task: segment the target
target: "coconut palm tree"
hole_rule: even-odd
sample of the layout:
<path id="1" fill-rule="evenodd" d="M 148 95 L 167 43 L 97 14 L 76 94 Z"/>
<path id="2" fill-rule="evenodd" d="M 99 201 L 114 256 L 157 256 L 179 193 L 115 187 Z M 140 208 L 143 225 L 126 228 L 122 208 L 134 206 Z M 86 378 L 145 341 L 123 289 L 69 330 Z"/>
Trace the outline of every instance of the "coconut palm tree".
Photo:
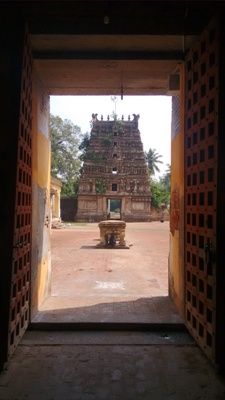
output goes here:
<path id="1" fill-rule="evenodd" d="M 170 164 L 167 164 L 167 169 L 164 174 L 160 179 L 161 182 L 165 187 L 168 192 L 170 192 L 170 188 L 171 172 L 171 168 Z"/>
<path id="2" fill-rule="evenodd" d="M 160 170 L 158 164 L 162 164 L 163 163 L 160 159 L 162 156 L 157 153 L 156 150 L 157 149 L 152 149 L 150 148 L 148 152 L 145 153 L 148 166 L 150 176 L 155 175 L 155 172 L 159 172 Z"/>

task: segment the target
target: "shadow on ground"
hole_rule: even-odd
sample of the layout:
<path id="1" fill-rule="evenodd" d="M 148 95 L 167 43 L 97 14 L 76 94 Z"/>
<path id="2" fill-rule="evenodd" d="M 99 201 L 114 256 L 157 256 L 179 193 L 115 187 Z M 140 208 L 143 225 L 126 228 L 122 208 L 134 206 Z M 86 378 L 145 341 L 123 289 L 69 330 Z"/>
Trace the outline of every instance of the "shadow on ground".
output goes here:
<path id="1" fill-rule="evenodd" d="M 46 306 L 35 315 L 32 322 L 70 322 L 77 323 L 82 322 L 89 323 L 93 322 L 122 323 L 165 323 L 169 324 L 178 323 L 182 323 L 183 321 L 177 312 L 172 302 L 168 296 L 160 296 L 162 297 L 141 298 L 129 301 L 115 301 L 111 302 L 101 301 L 99 303 L 93 304 L 96 299 L 90 299 L 91 305 L 72 307 L 68 307 L 68 303 L 67 299 L 61 299 L 52 297 L 48 298 L 48 310 Z M 54 300 L 57 301 L 57 306 L 54 307 Z M 63 307 L 63 301 L 65 301 L 65 307 Z"/>

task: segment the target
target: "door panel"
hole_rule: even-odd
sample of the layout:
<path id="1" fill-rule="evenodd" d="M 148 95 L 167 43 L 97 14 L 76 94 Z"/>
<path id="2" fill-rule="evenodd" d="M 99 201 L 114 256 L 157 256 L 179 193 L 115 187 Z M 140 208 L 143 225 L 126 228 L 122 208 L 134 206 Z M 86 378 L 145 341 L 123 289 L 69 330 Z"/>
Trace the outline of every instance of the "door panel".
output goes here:
<path id="1" fill-rule="evenodd" d="M 186 121 L 185 144 L 185 254 L 185 273 L 186 321 L 188 329 L 210 359 L 215 360 L 215 348 L 216 332 L 215 328 L 216 314 L 216 266 L 215 262 L 216 246 L 216 214 L 217 192 L 217 149 L 218 127 L 218 72 L 219 66 L 218 53 L 218 27 L 215 19 L 205 30 L 198 41 L 188 53 L 186 59 Z"/>
<path id="2" fill-rule="evenodd" d="M 28 325 L 29 317 L 30 281 L 31 247 L 31 187 L 32 183 L 31 168 L 31 152 L 32 146 L 31 139 L 32 92 L 31 94 L 32 84 L 32 61 L 28 35 L 26 33 L 24 47 L 21 87 L 18 145 L 17 162 L 16 195 L 13 247 L 13 258 L 11 288 L 10 313 L 8 346 L 9 354 L 12 354 Z"/>

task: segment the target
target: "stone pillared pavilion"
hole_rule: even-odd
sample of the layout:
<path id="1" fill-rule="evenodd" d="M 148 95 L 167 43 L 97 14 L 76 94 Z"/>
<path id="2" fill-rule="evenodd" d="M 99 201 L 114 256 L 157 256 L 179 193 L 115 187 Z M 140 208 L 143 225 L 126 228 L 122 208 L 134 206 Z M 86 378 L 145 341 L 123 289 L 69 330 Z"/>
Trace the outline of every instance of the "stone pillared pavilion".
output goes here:
<path id="1" fill-rule="evenodd" d="M 92 126 L 89 145 L 86 152 L 79 186 L 78 197 L 78 204 L 76 220 L 93 222 L 108 219 L 121 219 L 125 221 L 150 221 L 150 202 L 151 204 L 149 181 L 147 165 L 139 130 L 138 125 L 139 115 L 133 114 L 133 119 L 123 120 L 125 119 L 118 120 L 117 118 L 104 120 L 98 120 L 97 114 L 92 114 Z"/>

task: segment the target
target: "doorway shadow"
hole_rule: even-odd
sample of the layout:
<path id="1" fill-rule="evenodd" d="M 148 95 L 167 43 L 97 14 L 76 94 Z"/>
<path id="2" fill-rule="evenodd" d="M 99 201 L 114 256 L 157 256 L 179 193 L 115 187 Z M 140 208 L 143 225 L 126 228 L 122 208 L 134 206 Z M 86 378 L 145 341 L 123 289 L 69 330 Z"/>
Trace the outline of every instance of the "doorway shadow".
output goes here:
<path id="1" fill-rule="evenodd" d="M 113 323 L 120 323 L 127 324 L 132 323 L 139 324 L 143 323 L 154 324 L 179 324 L 183 322 L 169 296 L 165 296 L 146 298 L 138 298 L 137 300 L 127 301 L 113 301 L 108 302 L 100 301 L 93 305 L 94 299 L 92 301 L 92 305 L 79 305 L 78 299 L 64 297 L 58 297 L 50 296 L 44 303 L 39 311 L 32 320 L 33 323 Z M 75 306 L 67 307 L 72 302 L 77 304 L 76 308 Z M 63 304 L 65 304 L 65 308 L 63 308 Z"/>

